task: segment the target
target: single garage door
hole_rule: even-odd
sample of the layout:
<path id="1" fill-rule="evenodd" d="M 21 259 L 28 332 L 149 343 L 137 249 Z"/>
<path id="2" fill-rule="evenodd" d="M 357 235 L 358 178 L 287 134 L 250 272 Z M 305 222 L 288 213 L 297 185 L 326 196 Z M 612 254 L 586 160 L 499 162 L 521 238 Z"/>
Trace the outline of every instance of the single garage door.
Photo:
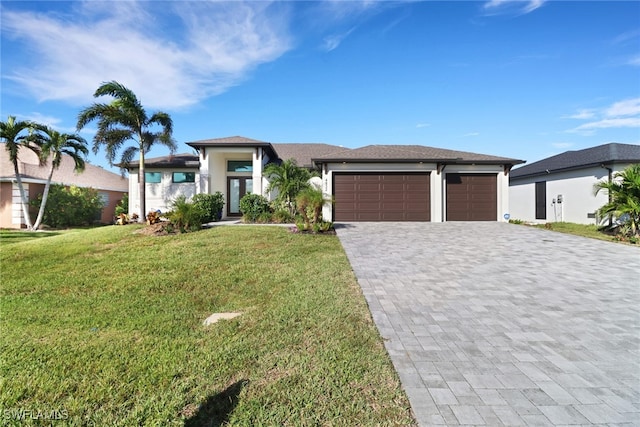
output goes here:
<path id="1" fill-rule="evenodd" d="M 430 221 L 430 186 L 428 173 L 333 173 L 334 200 L 334 221 Z"/>
<path id="2" fill-rule="evenodd" d="M 497 221 L 497 175 L 493 174 L 459 174 L 451 173 L 446 175 L 446 221 Z"/>

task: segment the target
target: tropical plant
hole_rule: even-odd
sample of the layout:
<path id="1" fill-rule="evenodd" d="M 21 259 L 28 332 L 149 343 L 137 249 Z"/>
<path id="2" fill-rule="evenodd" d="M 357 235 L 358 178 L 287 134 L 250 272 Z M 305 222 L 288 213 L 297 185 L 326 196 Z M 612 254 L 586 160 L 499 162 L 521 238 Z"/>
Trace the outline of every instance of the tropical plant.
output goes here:
<path id="1" fill-rule="evenodd" d="M 61 133 L 58 131 L 47 126 L 35 125 L 36 132 L 35 132 L 27 138 L 41 148 L 40 160 L 44 163 L 49 160 L 50 166 L 37 217 L 33 225 L 33 229 L 37 230 L 42 221 L 50 189 L 52 176 L 55 170 L 59 169 L 64 155 L 68 155 L 74 162 L 74 171 L 79 172 L 85 170 L 85 161 L 83 156 L 88 155 L 87 143 L 85 139 L 76 134 Z"/>
<path id="2" fill-rule="evenodd" d="M 34 123 L 27 121 L 16 121 L 15 116 L 9 116 L 6 122 L 0 122 L 0 139 L 5 143 L 5 147 L 9 154 L 9 159 L 13 165 L 16 182 L 17 182 L 22 203 L 22 207 L 25 223 L 28 229 L 33 229 L 29 213 L 29 201 L 25 192 L 20 173 L 18 164 L 19 148 L 26 148 L 34 152 L 39 155 L 40 151 L 39 147 L 27 138 L 33 133 Z"/>
<path id="3" fill-rule="evenodd" d="M 176 149 L 176 144 L 172 137 L 173 123 L 169 115 L 164 112 L 156 112 L 150 116 L 132 91 L 116 81 L 104 83 L 94 92 L 94 97 L 109 96 L 115 98 L 109 103 L 95 103 L 79 112 L 77 127 L 78 131 L 94 120 L 98 120 L 98 129 L 93 141 L 93 152 L 97 153 L 101 146 L 105 146 L 107 159 L 110 165 L 114 164 L 117 154 L 127 141 L 133 140 L 136 144 L 128 147 L 122 151 L 119 165 L 123 170 L 127 168 L 137 152 L 139 156 L 138 178 L 140 202 L 140 212 L 146 212 L 146 204 L 145 155 L 155 144 L 161 144 L 169 148 L 172 154 Z M 143 217 L 139 219 L 144 222 Z"/>
<path id="4" fill-rule="evenodd" d="M 239 203 L 240 211 L 243 215 L 243 219 L 247 222 L 256 222 L 260 219 L 262 222 L 265 218 L 264 213 L 271 213 L 269 202 L 264 196 L 258 194 L 248 193 L 242 197 Z"/>
<path id="5" fill-rule="evenodd" d="M 115 209 L 115 215 L 119 217 L 123 214 L 127 215 L 128 213 L 128 208 L 129 204 L 128 197 L 128 193 L 124 193 L 123 197 L 122 198 L 116 206 Z"/>
<path id="6" fill-rule="evenodd" d="M 312 230 L 316 232 L 321 231 L 326 231 L 325 226 L 321 225 L 323 223 L 322 218 L 322 212 L 323 206 L 327 203 L 331 203 L 332 200 L 324 196 L 322 190 L 313 186 L 311 186 L 300 192 L 296 198 L 296 202 L 298 210 L 303 219 L 304 227 L 305 230 Z"/>
<path id="7" fill-rule="evenodd" d="M 308 169 L 299 167 L 294 159 L 288 159 L 279 164 L 271 163 L 266 166 L 264 170 L 264 175 L 269 178 L 268 192 L 275 190 L 278 194 L 275 200 L 281 205 L 288 209 L 293 215 L 296 211 L 295 200 L 296 195 L 304 189 L 309 188 L 309 180 L 313 175 Z"/>
<path id="8" fill-rule="evenodd" d="M 197 231 L 200 230 L 205 217 L 205 212 L 197 205 L 188 201 L 184 195 L 180 195 L 171 203 L 171 211 L 167 213 L 171 226 L 176 228 L 181 232 Z"/>
<path id="9" fill-rule="evenodd" d="M 614 174 L 613 179 L 600 181 L 594 185 L 594 193 L 597 194 L 602 190 L 606 191 L 609 196 L 609 201 L 598 210 L 599 217 L 603 219 L 615 218 L 623 225 L 627 225 L 629 230 L 627 234 L 634 236 L 639 236 L 640 214 L 640 164 L 633 164 L 621 171 Z"/>
<path id="10" fill-rule="evenodd" d="M 67 227 L 92 224 L 99 217 L 100 213 L 104 206 L 104 203 L 95 189 L 72 186 L 68 187 L 58 184 L 51 184 L 48 199 L 43 216 L 43 223 L 55 228 Z M 43 195 L 39 195 L 37 199 L 32 202 L 35 206 L 43 206 L 42 200 Z"/>
<path id="11" fill-rule="evenodd" d="M 220 191 L 213 194 L 200 193 L 193 196 L 191 201 L 195 204 L 198 205 L 205 215 L 204 222 L 211 222 L 220 220 L 221 213 L 224 206 L 224 196 Z"/>

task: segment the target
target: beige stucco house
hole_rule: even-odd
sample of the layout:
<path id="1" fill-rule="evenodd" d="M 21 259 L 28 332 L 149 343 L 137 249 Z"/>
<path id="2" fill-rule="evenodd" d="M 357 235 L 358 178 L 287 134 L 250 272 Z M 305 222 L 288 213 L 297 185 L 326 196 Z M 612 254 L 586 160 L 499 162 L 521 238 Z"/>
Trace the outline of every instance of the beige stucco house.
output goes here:
<path id="1" fill-rule="evenodd" d="M 64 154 L 60 167 L 54 171 L 52 178 L 52 184 L 59 184 L 67 186 L 90 187 L 96 190 L 105 203 L 100 219 L 101 223 L 112 223 L 116 206 L 127 192 L 128 185 L 126 179 L 121 176 L 94 165 L 87 163 L 84 172 L 78 173 L 74 171 L 75 163 L 71 157 Z M 13 165 L 9 158 L 8 153 L 3 143 L 0 147 L 0 228 L 21 228 L 25 227 L 21 200 L 19 190 L 15 178 Z M 48 162 L 41 165 L 36 154 L 28 150 L 21 150 L 19 154 L 19 161 L 18 165 L 22 182 L 30 200 L 35 200 L 44 190 L 50 167 Z M 31 210 L 30 213 L 33 221 L 38 211 Z"/>

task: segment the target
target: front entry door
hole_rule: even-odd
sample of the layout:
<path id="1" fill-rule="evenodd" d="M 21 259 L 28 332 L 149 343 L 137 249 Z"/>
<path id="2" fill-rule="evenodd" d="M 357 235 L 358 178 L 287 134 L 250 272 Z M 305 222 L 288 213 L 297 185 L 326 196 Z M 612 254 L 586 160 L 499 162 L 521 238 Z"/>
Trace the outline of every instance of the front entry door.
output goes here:
<path id="1" fill-rule="evenodd" d="M 253 192 L 252 177 L 228 177 L 227 208 L 227 216 L 239 216 L 241 215 L 239 203 L 241 198 L 246 194 Z"/>

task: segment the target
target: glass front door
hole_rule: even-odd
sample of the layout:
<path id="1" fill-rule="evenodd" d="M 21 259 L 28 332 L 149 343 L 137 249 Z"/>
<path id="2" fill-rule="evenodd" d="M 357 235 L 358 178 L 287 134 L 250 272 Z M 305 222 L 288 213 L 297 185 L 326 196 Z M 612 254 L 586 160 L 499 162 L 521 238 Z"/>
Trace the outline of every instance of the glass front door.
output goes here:
<path id="1" fill-rule="evenodd" d="M 241 198 L 247 193 L 251 193 L 253 189 L 252 178 L 248 177 L 228 177 L 228 186 L 227 215 L 232 216 L 237 216 L 241 215 L 239 203 Z"/>

